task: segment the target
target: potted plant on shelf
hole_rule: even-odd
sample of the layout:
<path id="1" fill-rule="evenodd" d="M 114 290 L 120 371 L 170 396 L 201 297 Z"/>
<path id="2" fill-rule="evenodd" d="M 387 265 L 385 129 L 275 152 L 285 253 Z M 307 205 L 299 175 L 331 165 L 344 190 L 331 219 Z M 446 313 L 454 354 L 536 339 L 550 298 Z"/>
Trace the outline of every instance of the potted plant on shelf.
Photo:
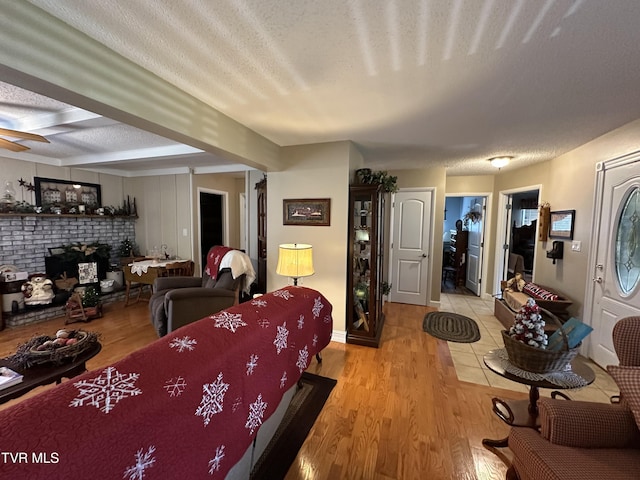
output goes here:
<path id="1" fill-rule="evenodd" d="M 356 180 L 361 184 L 381 184 L 385 192 L 393 193 L 398 191 L 397 180 L 397 176 L 390 176 L 387 171 L 375 171 L 375 172 L 368 168 L 356 169 Z"/>

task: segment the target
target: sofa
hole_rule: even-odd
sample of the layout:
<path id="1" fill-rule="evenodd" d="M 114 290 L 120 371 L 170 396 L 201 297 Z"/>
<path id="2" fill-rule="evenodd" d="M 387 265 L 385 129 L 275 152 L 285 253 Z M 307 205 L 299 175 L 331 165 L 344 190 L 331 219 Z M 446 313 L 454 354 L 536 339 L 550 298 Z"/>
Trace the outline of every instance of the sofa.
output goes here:
<path id="1" fill-rule="evenodd" d="M 55 478 L 213 478 L 246 479 L 281 419 L 303 372 L 317 353 L 329 343 L 332 331 L 332 306 L 321 293 L 304 287 L 290 286 L 232 307 L 189 324 L 108 366 L 82 375 L 0 411 L 0 442 L 3 452 L 15 453 L 17 461 L 3 460 L 0 472 L 2 478 L 50 479 Z M 26 461 L 19 461 L 19 452 L 25 452 Z"/>
<path id="2" fill-rule="evenodd" d="M 530 282 L 526 282 L 522 281 L 519 288 L 516 282 L 517 276 L 509 282 L 502 282 L 502 298 L 494 298 L 494 314 L 501 323 L 507 329 L 513 325 L 515 320 L 515 316 L 521 307 L 524 306 L 529 298 L 533 298 L 541 309 L 552 314 L 561 321 L 568 317 L 567 309 L 572 305 L 572 301 L 564 294 L 558 290 L 550 287 Z"/>
<path id="3" fill-rule="evenodd" d="M 522 427 L 513 427 L 509 433 L 508 445 L 513 455 L 513 461 L 507 473 L 507 480 L 635 480 L 640 478 L 640 351 L 640 317 L 628 317 L 618 321 L 613 330 L 613 342 L 620 364 L 606 367 L 620 389 L 619 403 L 612 404 L 542 398 L 538 402 L 540 430 Z"/>

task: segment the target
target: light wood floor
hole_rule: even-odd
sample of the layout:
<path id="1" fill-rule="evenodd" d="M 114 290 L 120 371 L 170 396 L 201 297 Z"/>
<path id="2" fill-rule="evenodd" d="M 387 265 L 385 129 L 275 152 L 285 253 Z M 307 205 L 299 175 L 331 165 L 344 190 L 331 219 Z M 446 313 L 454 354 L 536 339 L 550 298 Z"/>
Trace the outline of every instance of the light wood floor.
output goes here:
<path id="1" fill-rule="evenodd" d="M 526 394 L 458 381 L 446 342 L 437 340 L 422 331 L 422 318 L 431 309 L 401 304 L 385 304 L 386 320 L 380 349 L 333 343 L 323 352 L 323 364 L 312 363 L 308 371 L 337 379 L 337 384 L 287 475 L 286 480 L 357 479 L 418 479 L 423 480 L 502 479 L 507 469 L 501 458 L 481 446 L 482 437 L 500 438 L 507 435 L 509 428 L 491 413 L 491 398 L 495 396 L 506 398 L 526 398 Z M 107 306 L 104 317 L 85 324 L 79 323 L 68 326 L 100 332 L 103 345 L 101 353 L 87 363 L 90 369 L 102 368 L 157 338 L 150 324 L 146 302 L 124 308 L 119 304 Z M 37 333 L 51 334 L 64 325 L 64 319 L 57 319 L 31 326 L 6 329 L 0 333 L 0 356 L 8 355 L 21 343 Z M 497 452 L 508 462 L 509 453 Z M 34 393 L 51 387 L 40 387 Z"/>

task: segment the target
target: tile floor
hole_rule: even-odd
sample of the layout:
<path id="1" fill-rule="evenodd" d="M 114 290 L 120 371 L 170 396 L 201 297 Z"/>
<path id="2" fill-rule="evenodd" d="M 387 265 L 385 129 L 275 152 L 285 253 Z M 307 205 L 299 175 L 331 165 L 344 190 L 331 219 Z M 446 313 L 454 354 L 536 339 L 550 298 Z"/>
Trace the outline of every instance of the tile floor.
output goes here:
<path id="1" fill-rule="evenodd" d="M 470 344 L 448 342 L 449 347 L 459 380 L 474 383 L 528 393 L 528 387 L 508 380 L 490 371 L 483 363 L 483 355 L 491 350 L 504 347 L 501 335 L 502 325 L 493 314 L 493 300 L 484 300 L 479 297 L 447 293 L 442 293 L 441 298 L 441 311 L 448 311 L 464 315 L 475 320 L 480 328 L 481 338 L 478 342 Z M 573 399 L 609 403 L 612 395 L 618 394 L 618 388 L 605 370 L 589 360 L 583 357 L 585 361 L 596 373 L 596 379 L 592 385 L 579 389 L 566 390 L 563 392 L 567 394 Z M 544 389 L 540 389 L 541 395 L 549 396 L 551 391 Z"/>

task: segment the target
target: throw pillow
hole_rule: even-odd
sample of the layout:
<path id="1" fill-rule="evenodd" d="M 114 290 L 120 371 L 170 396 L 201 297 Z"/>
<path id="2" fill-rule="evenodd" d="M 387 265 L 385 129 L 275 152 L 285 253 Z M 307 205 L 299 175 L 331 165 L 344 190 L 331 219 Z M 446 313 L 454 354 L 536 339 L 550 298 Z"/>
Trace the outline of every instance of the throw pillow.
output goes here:
<path id="1" fill-rule="evenodd" d="M 558 300 L 558 295 L 551 292 L 533 283 L 528 282 L 524 287 L 522 291 L 530 295 L 530 296 L 539 298 L 545 300 L 553 301 Z"/>
<path id="2" fill-rule="evenodd" d="M 632 412 L 639 429 L 640 429 L 640 367 L 636 366 L 617 366 L 609 365 L 607 369 L 620 389 L 620 394 Z"/>

